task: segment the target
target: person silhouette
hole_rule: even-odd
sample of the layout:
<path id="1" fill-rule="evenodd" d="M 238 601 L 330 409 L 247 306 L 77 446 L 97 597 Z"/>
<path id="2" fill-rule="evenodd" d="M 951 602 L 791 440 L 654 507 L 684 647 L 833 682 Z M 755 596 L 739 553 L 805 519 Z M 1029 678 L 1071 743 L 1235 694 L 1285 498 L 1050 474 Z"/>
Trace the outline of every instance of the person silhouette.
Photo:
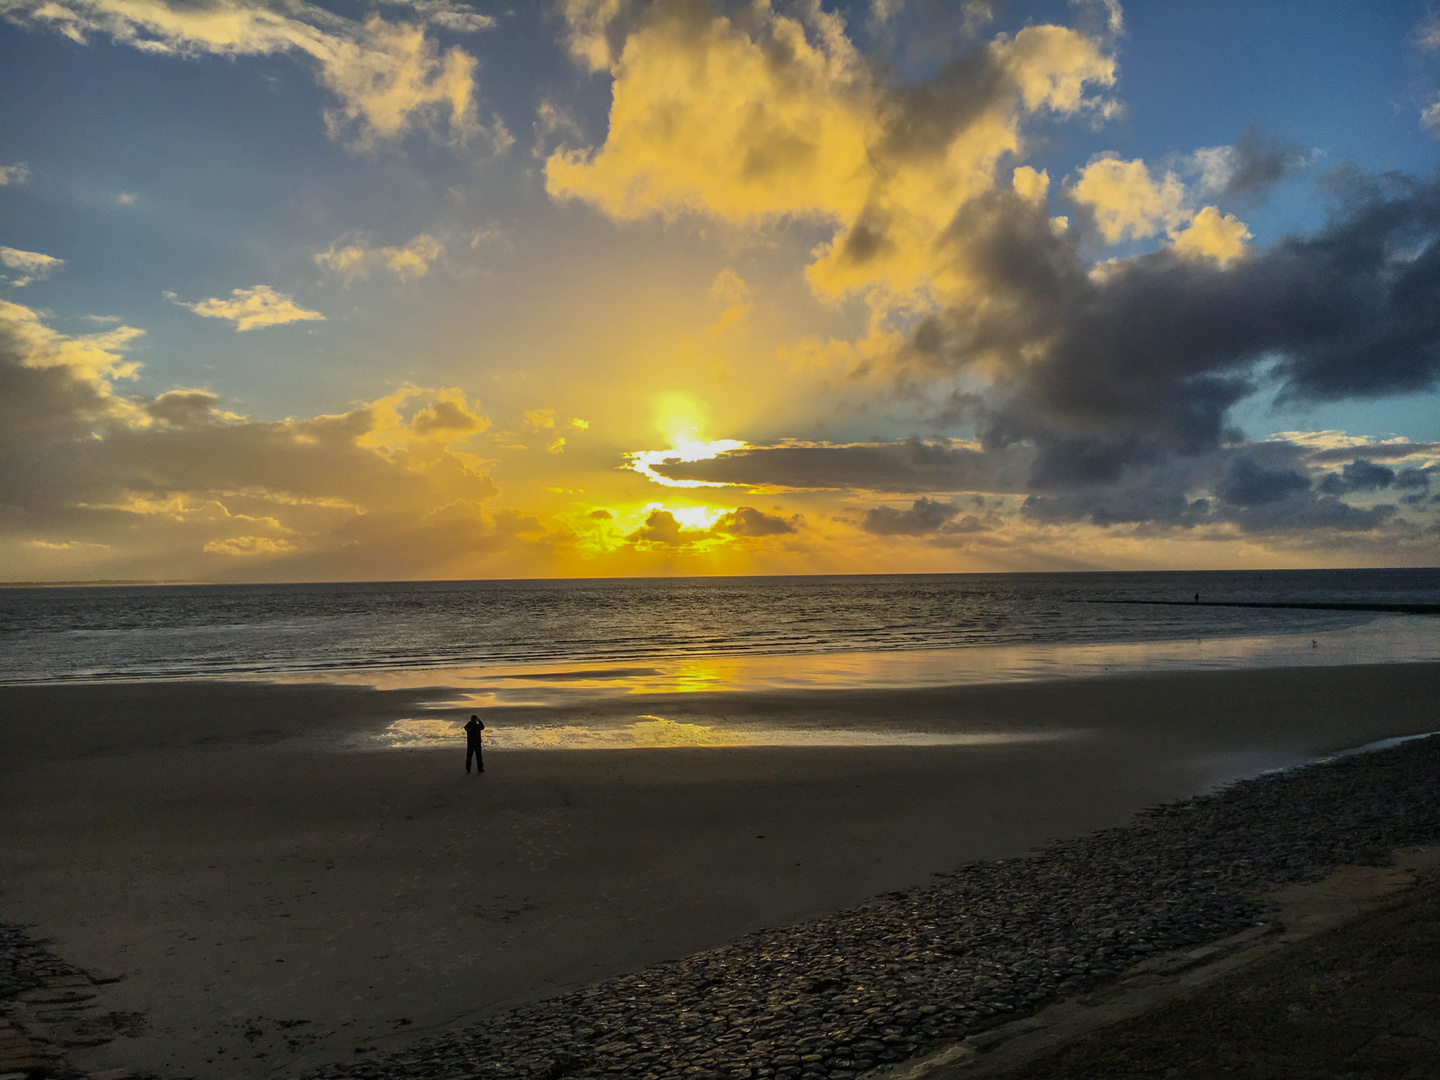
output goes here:
<path id="1" fill-rule="evenodd" d="M 477 768 L 477 773 L 484 773 L 482 750 L 482 733 L 486 727 L 477 715 L 472 715 L 464 727 L 467 737 L 467 752 L 465 770 L 468 774 L 471 770 L 471 759 L 474 758 Z"/>

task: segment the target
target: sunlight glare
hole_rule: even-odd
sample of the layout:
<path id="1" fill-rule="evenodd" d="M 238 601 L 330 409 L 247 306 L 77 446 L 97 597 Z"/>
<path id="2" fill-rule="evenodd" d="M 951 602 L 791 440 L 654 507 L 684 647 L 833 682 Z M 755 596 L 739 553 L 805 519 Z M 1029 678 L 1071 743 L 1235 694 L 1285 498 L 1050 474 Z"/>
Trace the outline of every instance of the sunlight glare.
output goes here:
<path id="1" fill-rule="evenodd" d="M 674 448 L 666 450 L 646 450 L 627 453 L 628 466 L 654 482 L 664 486 L 688 488 L 738 486 L 725 482 L 678 480 L 663 476 L 654 471 L 654 466 L 666 462 L 691 462 L 712 459 L 724 453 L 747 448 L 747 444 L 741 440 L 726 439 L 707 442 L 696 439 L 683 439 L 677 439 Z M 675 512 L 677 519 L 681 519 L 679 512 Z"/>

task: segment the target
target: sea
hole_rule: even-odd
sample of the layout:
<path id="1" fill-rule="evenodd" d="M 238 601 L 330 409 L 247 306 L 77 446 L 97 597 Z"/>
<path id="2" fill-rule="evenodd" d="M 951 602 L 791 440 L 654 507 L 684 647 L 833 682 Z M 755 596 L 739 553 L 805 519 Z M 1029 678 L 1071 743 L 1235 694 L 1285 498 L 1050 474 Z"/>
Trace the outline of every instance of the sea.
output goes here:
<path id="1" fill-rule="evenodd" d="M 496 734 L 496 745 L 569 746 L 732 744 L 747 737 L 786 742 L 896 740 L 896 731 L 783 732 L 772 725 L 749 735 L 706 714 L 655 715 L 645 703 L 730 695 L 869 689 L 893 690 L 1160 671 L 1431 661 L 1440 658 L 1440 615 L 1361 610 L 1364 606 L 1411 605 L 1440 610 L 1440 568 L 1357 570 L 1044 573 L 412 582 L 380 583 L 14 587 L 0 589 L 0 685 L 161 680 L 248 680 L 339 683 L 384 688 L 451 687 L 451 712 L 498 707 L 522 711 L 527 719 Z M 427 713 L 399 719 L 381 735 L 393 746 L 423 745 L 459 737 L 453 720 Z M 1252 607 L 1227 604 L 1334 604 L 1337 608 Z M 935 731 L 904 735 L 919 742 L 940 737 Z"/>
<path id="2" fill-rule="evenodd" d="M 1384 659 L 1430 659 L 1412 650 L 1436 645 L 1440 619 L 1359 610 L 1210 606 L 1226 602 L 1361 605 L 1440 605 L 1440 568 L 1237 572 L 1136 572 L 466 581 L 379 583 L 18 587 L 0 589 L 0 683 L 346 675 L 455 668 L 652 666 L 699 658 L 800 657 L 945 651 L 962 670 L 971 667 L 956 650 L 973 650 L 981 669 L 984 649 L 1047 651 L 1082 645 L 1124 656 L 1126 646 L 1163 657 L 1167 646 L 1207 644 L 1206 655 L 1268 658 L 1326 640 Z M 1338 662 L 1332 647 L 1320 659 Z"/>

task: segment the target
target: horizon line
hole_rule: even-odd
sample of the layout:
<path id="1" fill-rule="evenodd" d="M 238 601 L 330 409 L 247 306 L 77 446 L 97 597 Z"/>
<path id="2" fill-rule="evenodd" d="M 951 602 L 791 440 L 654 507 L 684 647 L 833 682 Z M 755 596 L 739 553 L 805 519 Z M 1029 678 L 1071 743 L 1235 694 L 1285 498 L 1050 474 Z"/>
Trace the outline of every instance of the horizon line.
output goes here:
<path id="1" fill-rule="evenodd" d="M 317 579 L 230 581 L 179 579 L 84 579 L 0 581 L 0 589 L 52 588 L 231 587 L 327 585 L 340 586 L 378 585 L 475 584 L 559 582 L 719 580 L 829 578 L 938 578 L 1042 575 L 1143 574 L 1279 574 L 1333 572 L 1377 573 L 1399 571 L 1421 572 L 1440 571 L 1440 565 L 1401 566 L 1328 567 L 1272 567 L 1262 566 L 1242 568 L 1090 569 L 921 572 L 891 571 L 884 572 L 757 574 L 674 574 L 473 578 Z"/>

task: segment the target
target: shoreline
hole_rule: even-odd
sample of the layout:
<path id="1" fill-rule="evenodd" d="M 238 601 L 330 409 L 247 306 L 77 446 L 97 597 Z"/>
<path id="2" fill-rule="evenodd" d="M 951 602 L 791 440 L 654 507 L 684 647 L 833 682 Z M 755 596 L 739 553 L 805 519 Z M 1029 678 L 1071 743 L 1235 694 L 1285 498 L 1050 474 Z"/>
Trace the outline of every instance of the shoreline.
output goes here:
<path id="1" fill-rule="evenodd" d="M 514 697 L 518 682 L 561 698 L 574 681 L 613 690 L 649 692 L 668 683 L 691 685 L 702 683 L 735 691 L 822 686 L 850 689 L 905 685 L 946 686 L 1096 677 L 1113 672 L 1147 673 L 1426 662 L 1435 657 L 1436 626 L 1431 615 L 1335 608 L 1360 620 L 1337 626 L 1220 632 L 1201 626 L 1134 637 L 1064 640 L 821 646 L 619 651 L 611 655 L 555 656 L 542 660 L 516 658 L 420 660 L 346 659 L 313 666 L 216 666 L 199 658 L 189 667 L 154 670 L 120 662 L 112 669 L 61 678 L 34 675 L 0 680 L 0 689 L 40 686 L 155 685 L 210 682 L 406 689 L 444 685 L 484 698 Z M 1192 602 L 1079 600 L 1075 604 L 1133 604 L 1194 609 Z M 1205 602 L 1200 607 L 1255 607 L 1246 603 Z"/>
<path id="2" fill-rule="evenodd" d="M 87 1065 L 220 1078 L 291 1072 L 303 1062 L 342 1057 L 358 1046 L 400 1046 L 419 1036 L 731 943 L 764 927 L 805 925 L 977 860 L 1011 859 L 1054 840 L 1125 824 L 1139 811 L 1248 775 L 1385 738 L 1440 729 L 1440 663 L 1186 673 L 894 691 L 668 696 L 690 719 L 797 724 L 864 718 L 876 730 L 1079 732 L 1066 740 L 968 746 L 768 747 L 590 751 L 495 750 L 485 777 L 466 776 L 455 748 L 335 753 L 349 730 L 382 730 L 394 715 L 440 703 L 443 692 L 218 683 L 0 689 L 0 813 L 17 838 L 0 853 L 0 920 L 31 923 L 76 965 L 128 975 L 103 993 L 110 1010 L 147 1015 L 148 1031 L 85 1052 Z M 612 719 L 638 701 L 597 703 Z M 501 726 L 526 714 L 514 706 L 494 718 Z"/>

